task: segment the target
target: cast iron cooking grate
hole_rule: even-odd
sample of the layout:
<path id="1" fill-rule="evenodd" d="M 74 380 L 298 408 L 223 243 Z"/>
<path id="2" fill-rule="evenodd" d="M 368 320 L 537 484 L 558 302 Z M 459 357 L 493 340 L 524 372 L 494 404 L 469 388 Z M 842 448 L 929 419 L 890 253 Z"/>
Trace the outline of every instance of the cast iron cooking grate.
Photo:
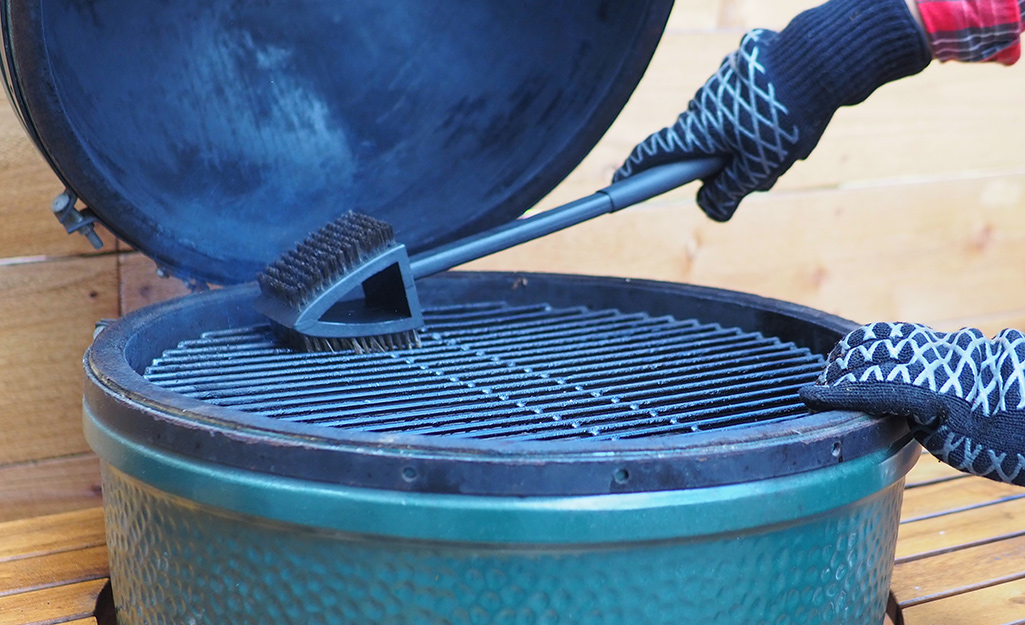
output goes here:
<path id="1" fill-rule="evenodd" d="M 191 398 L 285 421 L 371 432 L 539 441 L 574 439 L 608 440 L 674 435 L 807 415 L 796 389 L 813 382 L 825 363 L 819 354 L 760 334 L 698 321 L 575 307 L 557 308 L 544 304 L 517 306 L 497 302 L 428 309 L 420 349 L 372 354 L 294 352 L 278 341 L 269 326 L 261 325 L 206 333 L 166 351 L 144 371 L 148 381 Z"/>

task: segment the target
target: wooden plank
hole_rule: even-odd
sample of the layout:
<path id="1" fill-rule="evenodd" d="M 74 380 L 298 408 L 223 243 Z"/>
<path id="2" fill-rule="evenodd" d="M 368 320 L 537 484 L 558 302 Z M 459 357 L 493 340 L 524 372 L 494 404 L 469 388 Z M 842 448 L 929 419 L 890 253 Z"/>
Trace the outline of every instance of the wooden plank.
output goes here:
<path id="1" fill-rule="evenodd" d="M 1025 614 L 1025 581 L 1020 579 L 987 588 L 910 607 L 902 611 L 905 625 L 1004 625 L 1021 623 Z"/>
<path id="2" fill-rule="evenodd" d="M 980 311 L 982 314 L 933 321 L 932 325 L 949 331 L 967 327 L 973 327 L 982 330 L 986 336 L 993 336 L 1005 328 L 1014 328 L 1025 329 L 1025 309 L 1019 310 L 998 311 L 994 312 Z"/>
<path id="3" fill-rule="evenodd" d="M 983 478 L 960 480 L 937 483 L 929 486 L 907 490 L 904 495 L 901 517 L 902 522 L 909 521 L 976 507 L 1011 499 L 1025 498 L 1025 492 L 1021 487 Z"/>
<path id="4" fill-rule="evenodd" d="M 770 194 L 753 197 L 729 224 L 712 223 L 693 205 L 693 185 L 629 210 L 609 215 L 466 265 L 472 269 L 514 269 L 651 278 L 728 288 L 800 303 L 856 320 L 903 319 L 923 322 L 1025 308 L 1025 273 L 1016 269 L 1025 265 L 1025 198 L 991 189 L 1025 187 L 1025 173 L 963 181 L 919 182 L 811 192 Z M 997 197 L 984 204 L 979 197 Z"/>
<path id="5" fill-rule="evenodd" d="M 886 184 L 907 179 L 945 180 L 1007 171 L 1021 165 L 1016 159 L 1025 131 L 1013 123 L 1025 103 L 1025 64 L 1010 68 L 964 64 L 935 65 L 919 75 L 883 86 L 864 103 L 839 110 L 810 159 L 796 164 L 777 184 L 777 190 L 833 188 L 873 182 Z M 713 74 L 724 57 L 737 48 L 741 31 L 720 31 L 708 33 L 666 33 L 642 81 L 607 134 L 566 182 L 574 186 L 562 190 L 545 205 L 555 205 L 605 185 L 636 143 L 663 126 L 673 123 L 698 88 Z"/>
<path id="6" fill-rule="evenodd" d="M 794 17 L 802 11 L 822 4 L 821 0 L 721 0 L 719 27 L 746 30 L 754 28 L 766 28 L 778 30 L 784 27 Z"/>
<path id="7" fill-rule="evenodd" d="M 68 457 L 0 466 L 0 521 L 29 518 L 86 508 L 96 508 L 101 505 L 101 484 L 98 458 L 90 453 Z"/>
<path id="8" fill-rule="evenodd" d="M 88 451 L 81 431 L 82 355 L 91 341 L 94 323 L 101 318 L 117 316 L 118 311 L 117 268 L 115 255 L 100 255 L 67 260 L 0 266 L 0 369 L 0 465 L 76 454 Z"/>
<path id="9" fill-rule="evenodd" d="M 140 253 L 133 252 L 119 255 L 120 273 L 120 293 L 122 314 L 126 314 L 144 306 L 175 297 L 189 294 L 189 290 L 180 280 L 173 278 L 162 278 L 157 275 L 155 262 Z"/>
<path id="10" fill-rule="evenodd" d="M 716 28 L 719 18 L 721 0 L 705 0 L 703 1 L 691 1 L 675 2 L 666 26 L 666 32 L 690 32 L 698 30 L 712 30 Z"/>
<path id="11" fill-rule="evenodd" d="M 60 623 L 69 623 L 69 625 L 93 625 L 97 622 L 92 616 L 96 608 L 97 600 L 106 583 L 107 579 L 98 579 L 78 583 L 63 585 L 41 590 L 0 597 L 0 625 L 46 625 Z"/>
<path id="12" fill-rule="evenodd" d="M 927 558 L 901 562 L 895 566 L 891 589 L 902 608 L 962 593 L 971 592 L 999 583 L 1025 578 L 1025 535 L 956 550 Z"/>
<path id="13" fill-rule="evenodd" d="M 0 105 L 0 225 L 0 258 L 35 256 L 62 256 L 94 253 L 93 247 L 81 235 L 69 236 L 53 216 L 50 207 L 53 198 L 63 190 L 63 186 L 31 142 L 9 105 Z M 109 248 L 115 239 L 105 230 L 99 229 L 100 235 Z"/>
<path id="14" fill-rule="evenodd" d="M 0 563 L 0 596 L 13 595 L 56 586 L 103 578 L 108 575 L 107 547 L 104 545 L 76 550 L 43 555 L 37 557 Z"/>
<path id="15" fill-rule="evenodd" d="M 907 475 L 905 481 L 905 488 L 915 488 L 943 481 L 968 478 L 971 476 L 939 461 L 937 458 L 926 452 L 918 462 Z"/>
<path id="16" fill-rule="evenodd" d="M 103 509 L 98 506 L 82 510 L 5 522 L 0 525 L 0 562 L 27 558 L 102 545 L 105 541 Z"/>
<path id="17" fill-rule="evenodd" d="M 898 562 L 956 548 L 989 542 L 999 537 L 1007 537 L 1025 534 L 1025 498 L 1017 498 L 992 505 L 941 516 L 901 524 L 898 531 L 896 558 Z"/>

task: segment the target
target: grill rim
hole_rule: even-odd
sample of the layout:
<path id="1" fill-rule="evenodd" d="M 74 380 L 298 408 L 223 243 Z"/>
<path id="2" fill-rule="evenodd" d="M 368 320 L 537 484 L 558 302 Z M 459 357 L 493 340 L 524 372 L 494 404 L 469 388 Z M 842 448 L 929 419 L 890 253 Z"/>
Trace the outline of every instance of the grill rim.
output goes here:
<path id="1" fill-rule="evenodd" d="M 263 319 L 250 308 L 257 289 L 251 284 L 164 302 L 132 313 L 102 331 L 85 355 L 86 385 L 85 406 L 91 415 L 131 439 L 198 460 L 272 474 L 351 486 L 422 492 L 492 495 L 573 495 L 655 491 L 720 485 L 781 476 L 825 467 L 888 447 L 908 437 L 907 426 L 897 420 L 876 419 L 863 414 L 833 411 L 764 424 L 654 438 L 607 441 L 572 440 L 539 442 L 435 437 L 410 434 L 379 434 L 284 422 L 180 396 L 143 379 L 138 371 L 157 354 L 177 343 L 182 335 L 196 335 L 226 322 L 232 327 Z M 686 300 L 691 310 L 675 314 L 765 333 L 821 353 L 856 324 L 807 307 L 731 291 L 656 281 L 553 274 L 450 272 L 420 282 L 425 304 L 444 297 L 460 303 L 514 297 L 557 304 L 560 297 L 574 304 L 661 315 L 657 308 Z M 160 330 L 166 336 L 162 343 L 152 338 Z M 636 308 L 624 310 L 623 301 Z"/>

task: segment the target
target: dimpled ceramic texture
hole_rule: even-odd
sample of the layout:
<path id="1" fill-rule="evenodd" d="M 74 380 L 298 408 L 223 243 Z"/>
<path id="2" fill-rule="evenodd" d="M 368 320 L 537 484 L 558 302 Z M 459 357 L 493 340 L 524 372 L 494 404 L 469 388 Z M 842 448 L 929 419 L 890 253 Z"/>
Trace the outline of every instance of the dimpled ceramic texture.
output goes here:
<path id="1" fill-rule="evenodd" d="M 103 481 L 112 582 L 120 625 L 232 625 L 246 623 L 305 624 L 628 625 L 673 623 L 870 625 L 882 622 L 896 539 L 904 479 L 865 499 L 800 522 L 752 531 L 670 541 L 567 546 L 483 545 L 401 540 L 355 535 L 257 519 L 193 503 L 154 489 L 104 464 Z"/>

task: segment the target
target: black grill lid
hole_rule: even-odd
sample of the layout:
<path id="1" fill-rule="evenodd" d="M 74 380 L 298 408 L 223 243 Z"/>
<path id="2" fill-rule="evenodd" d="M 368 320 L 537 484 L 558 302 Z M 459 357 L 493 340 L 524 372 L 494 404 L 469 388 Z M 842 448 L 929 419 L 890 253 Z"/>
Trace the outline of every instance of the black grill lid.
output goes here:
<path id="1" fill-rule="evenodd" d="M 909 434 L 904 424 L 853 413 L 808 414 L 797 396 L 797 388 L 814 381 L 826 353 L 851 323 L 799 306 L 731 292 L 655 282 L 571 276 L 449 273 L 422 281 L 420 289 L 428 320 L 421 349 L 383 354 L 297 354 L 280 345 L 250 305 L 256 289 L 238 287 L 151 307 L 128 316 L 101 333 L 87 355 L 86 407 L 97 419 L 130 439 L 206 461 L 288 476 L 353 486 L 427 492 L 499 495 L 570 495 L 651 491 L 737 483 L 808 471 L 889 447 Z"/>
<path id="2" fill-rule="evenodd" d="M 249 282 L 264 265 L 309 233 L 349 209 L 369 213 L 394 224 L 398 240 L 417 252 L 515 218 L 546 194 L 573 169 L 613 121 L 641 77 L 664 28 L 672 0 L 553 2 L 549 0 L 422 1 L 306 0 L 295 2 L 154 2 L 134 0 L 2 0 L 5 80 L 18 113 L 55 171 L 116 234 L 179 275 L 219 283 Z"/>

